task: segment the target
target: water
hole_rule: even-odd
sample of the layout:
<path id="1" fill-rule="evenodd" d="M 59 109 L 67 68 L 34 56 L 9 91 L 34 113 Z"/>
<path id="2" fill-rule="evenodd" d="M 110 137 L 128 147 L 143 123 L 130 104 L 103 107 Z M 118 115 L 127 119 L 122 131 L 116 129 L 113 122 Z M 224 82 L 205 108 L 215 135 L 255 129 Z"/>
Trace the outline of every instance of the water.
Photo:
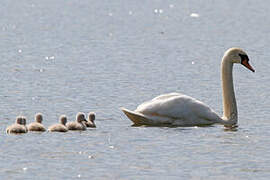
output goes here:
<path id="1" fill-rule="evenodd" d="M 256 179 L 268 179 L 270 175 L 269 152 L 270 125 L 269 100 L 270 93 L 269 68 L 269 45 L 270 2 L 245 0 L 239 1 L 189 1 L 156 0 L 152 1 L 75 1 L 53 0 L 39 1 L 14 1 L 2 0 L 0 4 L 0 52 L 1 56 L 0 91 L 0 158 L 0 175 L 1 179 L 90 179 Z M 239 128 L 235 131 L 225 131 L 222 126 L 178 128 L 144 127 L 131 127 L 131 123 L 118 108 L 123 106 L 130 109 L 135 109 L 137 105 L 160 94 L 171 92 L 181 92 L 196 98 L 208 104 L 221 115 L 222 105 L 220 81 L 220 60 L 225 50 L 236 45 L 246 50 L 250 58 L 250 63 L 256 70 L 255 74 L 237 64 L 234 69 L 234 79 L 239 116 Z M 40 112 L 44 113 L 44 123 L 46 127 L 57 122 L 60 115 L 65 113 L 72 121 L 78 111 L 86 112 L 95 111 L 97 115 L 97 128 L 83 132 L 53 133 L 31 133 L 16 136 L 5 134 L 5 128 L 14 122 L 16 116 L 21 114 L 26 116 L 29 122 L 33 121 L 35 113 Z"/>

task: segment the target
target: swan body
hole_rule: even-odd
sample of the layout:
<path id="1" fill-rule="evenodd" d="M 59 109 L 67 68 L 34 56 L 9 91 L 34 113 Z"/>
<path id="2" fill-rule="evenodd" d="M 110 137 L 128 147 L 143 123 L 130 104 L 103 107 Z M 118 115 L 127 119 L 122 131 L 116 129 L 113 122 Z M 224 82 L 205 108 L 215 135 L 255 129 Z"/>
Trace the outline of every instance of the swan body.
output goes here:
<path id="1" fill-rule="evenodd" d="M 27 127 L 25 125 L 26 121 L 24 120 L 26 119 L 21 116 L 18 116 L 16 119 L 15 123 L 8 127 L 7 126 L 6 132 L 10 134 L 28 133 L 26 132 L 28 132 Z"/>
<path id="2" fill-rule="evenodd" d="M 67 132 L 68 130 L 68 128 L 66 126 L 67 121 L 67 117 L 65 115 L 61 115 L 59 119 L 59 123 L 57 124 L 51 125 L 48 129 L 48 131 L 53 132 Z"/>
<path id="3" fill-rule="evenodd" d="M 37 131 L 42 132 L 46 131 L 46 129 L 43 125 L 42 123 L 43 119 L 43 117 L 41 113 L 37 113 L 35 116 L 35 118 L 36 122 L 33 122 L 28 125 L 28 130 L 31 131 Z"/>
<path id="4" fill-rule="evenodd" d="M 240 63 L 249 69 L 254 72 L 255 71 L 249 64 L 249 59 L 246 53 L 242 49 L 238 48 L 231 48 L 226 51 L 222 59 L 221 68 L 222 81 L 223 97 L 223 117 L 221 117 L 212 109 L 202 102 L 191 97 L 183 94 L 177 93 L 173 93 L 161 95 L 138 106 L 135 111 L 131 111 L 125 108 L 120 108 L 125 114 L 135 125 L 170 126 L 198 126 L 211 125 L 217 123 L 222 124 L 226 126 L 232 126 L 237 124 L 238 119 L 237 112 L 237 108 L 234 91 L 233 84 L 232 71 L 234 63 Z"/>
<path id="5" fill-rule="evenodd" d="M 218 122 L 220 119 L 219 117 L 213 110 L 203 103 L 189 96 L 178 93 L 171 93 L 167 94 L 161 95 L 153 99 L 138 106 L 136 110 L 135 109 L 135 114 L 137 114 L 143 118 L 148 119 L 141 122 L 136 120 L 136 118 L 132 118 L 134 123 L 137 125 L 163 125 L 182 126 L 203 125 L 210 125 Z M 128 114 L 126 109 L 121 109 L 127 114 Z"/>
<path id="6" fill-rule="evenodd" d="M 48 129 L 48 131 L 53 132 L 67 132 L 68 130 L 68 128 L 66 126 L 67 121 L 67 117 L 65 115 L 61 115 L 59 119 L 59 123 L 57 124 L 51 125 Z"/>
<path id="7" fill-rule="evenodd" d="M 74 122 L 68 122 L 66 125 L 69 131 L 70 130 L 78 130 L 82 131 L 86 130 L 86 127 L 83 122 L 84 122 L 88 121 L 85 119 L 85 115 L 83 113 L 79 112 L 78 114 L 77 112 L 76 121 Z"/>

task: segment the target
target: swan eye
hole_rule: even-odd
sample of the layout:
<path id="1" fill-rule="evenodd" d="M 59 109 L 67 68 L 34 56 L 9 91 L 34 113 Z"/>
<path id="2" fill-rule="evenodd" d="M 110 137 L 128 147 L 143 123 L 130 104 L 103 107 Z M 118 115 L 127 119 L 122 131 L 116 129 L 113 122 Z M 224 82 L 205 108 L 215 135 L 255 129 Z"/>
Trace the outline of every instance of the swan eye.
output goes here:
<path id="1" fill-rule="evenodd" d="M 244 54 L 239 54 L 239 55 L 241 59 L 241 64 L 243 61 L 247 61 L 248 63 L 249 59 L 248 56 Z"/>

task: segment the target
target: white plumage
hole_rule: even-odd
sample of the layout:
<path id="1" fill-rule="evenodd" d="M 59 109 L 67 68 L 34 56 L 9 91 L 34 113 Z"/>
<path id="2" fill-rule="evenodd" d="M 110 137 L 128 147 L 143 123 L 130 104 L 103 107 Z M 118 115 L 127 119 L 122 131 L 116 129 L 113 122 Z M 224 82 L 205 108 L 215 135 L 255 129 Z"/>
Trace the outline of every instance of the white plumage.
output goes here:
<path id="1" fill-rule="evenodd" d="M 168 122 L 172 125 L 188 125 L 186 126 L 197 124 L 205 125 L 209 125 L 215 123 L 219 116 L 210 108 L 203 103 L 189 96 L 178 93 L 172 93 L 168 94 L 160 95 L 152 100 L 139 105 L 135 111 L 143 114 L 148 116 L 148 118 L 152 119 L 160 118 L 156 121 L 158 124 L 163 123 L 168 123 Z"/>
<path id="2" fill-rule="evenodd" d="M 210 125 L 216 123 L 220 119 L 218 115 L 210 108 L 203 103 L 189 96 L 178 93 L 172 93 L 168 94 L 161 95 L 157 97 L 138 106 L 134 113 L 143 117 L 148 120 L 142 122 L 138 122 L 134 119 L 136 125 L 159 125 L 157 126 L 163 125 L 182 126 L 205 125 Z M 126 109 L 122 108 L 125 113 Z"/>

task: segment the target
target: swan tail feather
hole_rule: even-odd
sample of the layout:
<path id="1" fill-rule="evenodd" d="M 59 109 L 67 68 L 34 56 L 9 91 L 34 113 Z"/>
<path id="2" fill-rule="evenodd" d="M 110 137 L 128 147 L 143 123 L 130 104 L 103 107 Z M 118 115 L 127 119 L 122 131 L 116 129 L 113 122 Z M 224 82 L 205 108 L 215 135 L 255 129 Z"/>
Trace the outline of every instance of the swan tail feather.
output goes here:
<path id="1" fill-rule="evenodd" d="M 135 125 L 145 125 L 149 124 L 148 122 L 149 120 L 141 114 L 127 109 L 125 108 L 121 108 L 121 109 L 124 113 L 134 124 Z"/>

